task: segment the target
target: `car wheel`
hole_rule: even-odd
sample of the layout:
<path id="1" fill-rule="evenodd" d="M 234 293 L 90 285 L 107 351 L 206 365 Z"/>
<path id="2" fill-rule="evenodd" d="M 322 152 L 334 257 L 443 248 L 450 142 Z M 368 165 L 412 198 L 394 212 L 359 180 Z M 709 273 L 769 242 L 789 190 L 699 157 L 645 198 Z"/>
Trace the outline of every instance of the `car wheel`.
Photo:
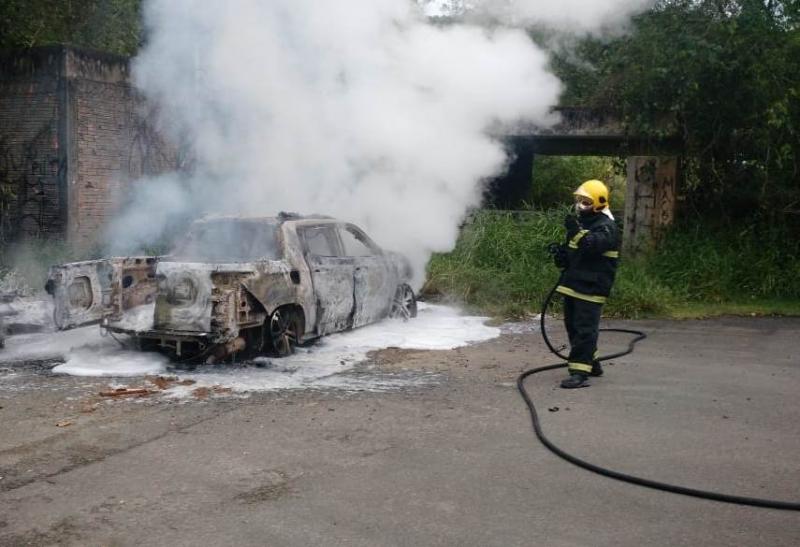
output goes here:
<path id="1" fill-rule="evenodd" d="M 272 314 L 269 320 L 268 327 L 268 333 L 271 351 L 278 357 L 284 357 L 293 354 L 298 342 L 298 326 L 299 322 L 292 309 L 280 308 Z"/>
<path id="2" fill-rule="evenodd" d="M 407 320 L 417 316 L 417 302 L 413 291 L 409 285 L 403 284 L 398 287 L 395 294 L 390 314 L 390 317 L 398 317 Z"/>

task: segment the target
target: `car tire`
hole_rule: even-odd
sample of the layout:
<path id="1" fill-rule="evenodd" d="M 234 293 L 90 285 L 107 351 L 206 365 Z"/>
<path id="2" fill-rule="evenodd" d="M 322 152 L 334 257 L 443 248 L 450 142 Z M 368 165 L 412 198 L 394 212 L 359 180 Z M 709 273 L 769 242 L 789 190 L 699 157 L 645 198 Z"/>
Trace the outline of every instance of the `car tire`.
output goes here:
<path id="1" fill-rule="evenodd" d="M 399 318 L 406 320 L 417 317 L 417 302 L 413 291 L 410 286 L 406 284 L 401 284 L 396 290 L 390 313 L 390 317 Z"/>
<path id="2" fill-rule="evenodd" d="M 281 357 L 285 357 L 293 354 L 296 346 L 298 345 L 300 322 L 296 312 L 289 307 L 284 307 L 276 309 L 266 322 L 266 337 L 269 343 L 269 349 L 274 356 Z"/>

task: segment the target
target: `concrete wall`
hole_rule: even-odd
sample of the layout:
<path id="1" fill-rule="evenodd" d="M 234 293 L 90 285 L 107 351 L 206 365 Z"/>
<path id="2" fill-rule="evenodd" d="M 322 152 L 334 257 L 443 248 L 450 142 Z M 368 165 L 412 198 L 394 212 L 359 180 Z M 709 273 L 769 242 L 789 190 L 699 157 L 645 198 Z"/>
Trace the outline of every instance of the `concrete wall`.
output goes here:
<path id="1" fill-rule="evenodd" d="M 154 117 L 129 83 L 128 58 L 58 46 L 6 53 L 0 59 L 0 195 L 8 196 L 4 202 L 0 196 L 0 206 L 7 205 L 10 215 L 3 236 L 5 241 L 45 237 L 62 237 L 78 247 L 90 247 L 101 237 L 104 226 L 124 201 L 138 178 L 176 169 L 178 165 L 176 148 L 166 143 L 152 125 Z"/>

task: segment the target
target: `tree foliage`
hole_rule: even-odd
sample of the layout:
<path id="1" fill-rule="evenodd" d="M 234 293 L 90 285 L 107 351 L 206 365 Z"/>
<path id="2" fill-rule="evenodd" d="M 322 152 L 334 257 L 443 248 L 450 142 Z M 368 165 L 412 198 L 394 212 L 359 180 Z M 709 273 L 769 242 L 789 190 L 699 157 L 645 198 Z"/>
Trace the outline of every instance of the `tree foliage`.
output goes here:
<path id="1" fill-rule="evenodd" d="M 574 190 L 586 180 L 593 178 L 602 180 L 608 185 L 611 193 L 610 199 L 612 211 L 624 211 L 625 183 L 624 166 L 618 158 L 587 156 L 554 156 L 536 155 L 533 167 L 532 203 L 536 209 L 545 209 L 572 204 Z"/>
<path id="2" fill-rule="evenodd" d="M 64 43 L 126 55 L 134 54 L 139 45 L 141 34 L 140 0 L 61 0 L 57 1 L 33 0 L 4 0 L 0 4 L 0 48 L 24 48 L 59 43 Z"/>
<path id="3" fill-rule="evenodd" d="M 800 214 L 800 24 L 800 3 L 796 0 L 660 0 L 655 8 L 635 18 L 629 33 L 615 37 L 594 37 L 581 41 L 575 49 L 562 48 L 553 55 L 553 66 L 568 85 L 562 102 L 609 108 L 621 111 L 632 131 L 659 136 L 664 114 L 674 117 L 685 143 L 687 159 L 687 194 L 690 203 L 706 214 L 716 209 L 717 216 L 736 217 L 745 212 L 753 212 L 770 221 L 796 221 Z"/>

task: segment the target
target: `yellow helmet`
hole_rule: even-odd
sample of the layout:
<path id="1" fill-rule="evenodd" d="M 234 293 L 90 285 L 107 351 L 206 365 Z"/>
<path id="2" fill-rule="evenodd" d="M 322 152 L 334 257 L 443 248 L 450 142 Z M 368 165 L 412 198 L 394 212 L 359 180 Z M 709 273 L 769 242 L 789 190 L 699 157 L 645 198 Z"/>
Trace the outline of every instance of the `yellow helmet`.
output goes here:
<path id="1" fill-rule="evenodd" d="M 608 207 L 609 203 L 609 192 L 607 186 L 599 180 L 594 179 L 583 182 L 573 194 L 577 197 L 586 198 L 592 201 L 592 208 L 596 213 Z"/>

